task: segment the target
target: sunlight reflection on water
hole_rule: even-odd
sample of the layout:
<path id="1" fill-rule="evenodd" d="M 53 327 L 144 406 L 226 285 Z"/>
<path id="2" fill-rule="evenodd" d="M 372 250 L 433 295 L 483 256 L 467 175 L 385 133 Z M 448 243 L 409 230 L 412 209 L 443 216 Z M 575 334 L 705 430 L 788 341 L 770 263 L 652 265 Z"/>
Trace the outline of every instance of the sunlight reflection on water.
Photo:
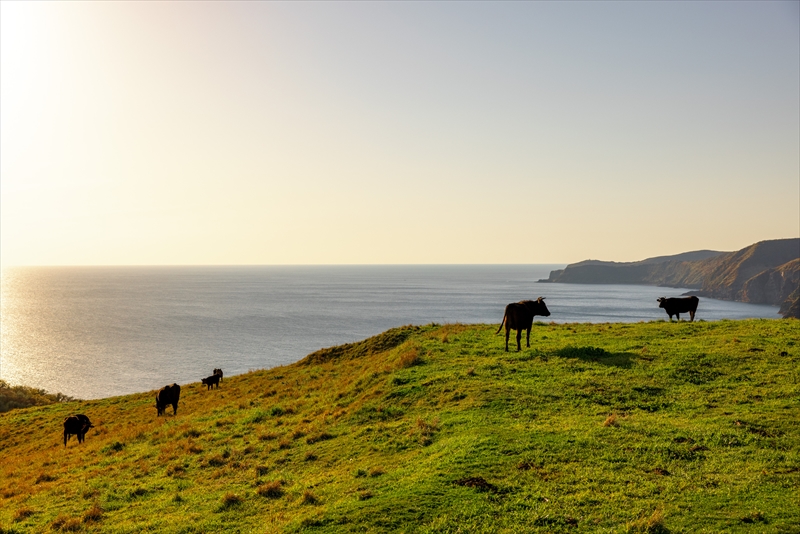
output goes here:
<path id="1" fill-rule="evenodd" d="M 403 324 L 452 323 L 500 323 L 506 303 L 545 295 L 553 322 L 631 322 L 667 319 L 655 300 L 661 296 L 677 296 L 686 290 L 624 285 L 535 284 L 561 265 L 470 266 L 278 266 L 256 267 L 96 267 L 3 269 L 2 276 L 0 378 L 14 384 L 23 384 L 82 398 L 97 398 L 155 389 L 172 382 L 197 382 L 219 366 L 229 375 L 291 363 L 320 348 L 359 340 Z M 756 317 L 778 318 L 777 307 L 701 299 L 697 319 L 711 320 Z"/>

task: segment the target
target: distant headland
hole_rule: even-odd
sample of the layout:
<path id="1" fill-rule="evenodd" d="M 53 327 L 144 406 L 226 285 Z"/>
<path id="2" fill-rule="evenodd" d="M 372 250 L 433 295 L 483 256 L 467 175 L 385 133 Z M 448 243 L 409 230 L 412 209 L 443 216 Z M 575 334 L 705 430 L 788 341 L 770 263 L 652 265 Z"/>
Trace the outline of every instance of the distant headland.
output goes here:
<path id="1" fill-rule="evenodd" d="M 761 241 L 735 252 L 725 252 L 706 250 L 695 251 L 669 256 L 661 256 L 634 262 L 613 262 L 588 260 L 568 265 L 563 269 L 551 271 L 548 279 L 538 280 L 544 282 L 601 284 L 634 284 L 689 288 L 693 290 L 688 294 L 718 299 L 780 306 L 779 313 L 786 317 L 800 318 L 800 238 Z"/>

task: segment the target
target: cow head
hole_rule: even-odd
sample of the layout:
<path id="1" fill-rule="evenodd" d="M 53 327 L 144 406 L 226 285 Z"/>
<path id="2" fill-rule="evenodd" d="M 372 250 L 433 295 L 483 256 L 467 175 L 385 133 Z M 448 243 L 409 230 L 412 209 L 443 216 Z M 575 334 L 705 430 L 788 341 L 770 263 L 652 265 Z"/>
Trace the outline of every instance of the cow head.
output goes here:
<path id="1" fill-rule="evenodd" d="M 540 308 L 538 314 L 546 317 L 550 316 L 550 313 L 546 306 L 544 302 L 545 298 L 540 296 L 537 300 L 537 304 L 538 303 Z"/>
<path id="2" fill-rule="evenodd" d="M 666 301 L 666 298 L 662 297 L 657 299 L 657 302 L 659 302 L 659 307 L 663 309 Z"/>

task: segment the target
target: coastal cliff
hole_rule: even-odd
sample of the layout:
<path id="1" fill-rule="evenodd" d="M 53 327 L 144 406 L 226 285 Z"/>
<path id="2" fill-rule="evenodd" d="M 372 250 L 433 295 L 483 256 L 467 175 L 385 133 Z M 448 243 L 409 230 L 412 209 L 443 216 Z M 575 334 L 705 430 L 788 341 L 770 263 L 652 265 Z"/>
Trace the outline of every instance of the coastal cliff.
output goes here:
<path id="1" fill-rule="evenodd" d="M 549 278 L 539 282 L 610 284 L 634 284 L 689 288 L 694 290 L 691 294 L 724 300 L 747 302 L 781 306 L 780 313 L 785 317 L 800 317 L 800 238 L 761 241 L 735 252 L 723 252 L 704 250 L 625 263 L 590 260 L 568 265 L 565 269 L 550 272 Z"/>

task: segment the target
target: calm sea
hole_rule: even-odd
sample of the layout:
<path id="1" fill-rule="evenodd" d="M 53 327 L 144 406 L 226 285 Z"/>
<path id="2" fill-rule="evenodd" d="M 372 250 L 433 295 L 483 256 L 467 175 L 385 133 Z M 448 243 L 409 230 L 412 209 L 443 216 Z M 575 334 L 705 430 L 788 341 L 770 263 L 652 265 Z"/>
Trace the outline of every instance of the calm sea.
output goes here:
<path id="1" fill-rule="evenodd" d="M 561 265 L 461 265 L 457 266 L 288 266 L 230 267 L 81 267 L 15 268 L 2 270 L 0 378 L 12 384 L 22 384 L 87 399 L 151 390 L 173 382 L 195 382 L 220 366 L 227 376 L 294 362 L 320 348 L 356 341 L 400 325 L 436 323 L 500 323 L 506 303 L 544 296 L 554 322 L 633 322 L 667 319 L 666 314 L 657 307 L 656 297 L 678 296 L 686 290 L 644 286 L 610 285 L 536 284 Z M 701 299 L 697 319 L 712 320 L 754 317 L 778 318 L 777 307 Z"/>

